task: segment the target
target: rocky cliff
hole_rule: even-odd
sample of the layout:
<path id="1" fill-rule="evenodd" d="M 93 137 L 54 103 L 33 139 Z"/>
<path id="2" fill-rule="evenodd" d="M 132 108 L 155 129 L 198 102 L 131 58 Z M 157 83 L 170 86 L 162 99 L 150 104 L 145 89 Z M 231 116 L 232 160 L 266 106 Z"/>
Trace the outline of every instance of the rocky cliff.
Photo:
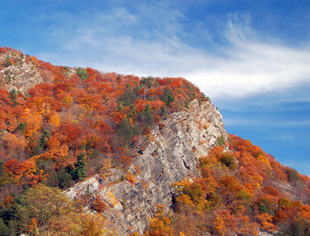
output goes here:
<path id="1" fill-rule="evenodd" d="M 135 231 L 143 233 L 148 226 L 149 220 L 153 217 L 156 212 L 159 203 L 168 210 L 173 206 L 173 189 L 171 185 L 185 178 L 199 177 L 200 173 L 196 167 L 198 159 L 202 156 L 207 155 L 210 148 L 215 145 L 217 140 L 222 136 L 227 141 L 227 135 L 222 120 L 222 116 L 218 110 L 214 108 L 210 101 L 204 102 L 201 105 L 197 100 L 193 100 L 190 104 L 188 109 L 170 115 L 163 123 L 160 127 L 156 126 L 151 132 L 151 136 L 141 139 L 136 151 L 140 154 L 134 159 L 132 164 L 128 171 L 135 175 L 135 180 L 132 182 L 126 180 L 122 181 L 123 177 L 126 173 L 117 169 L 111 169 L 106 172 L 104 176 L 95 176 L 83 182 L 77 184 L 65 192 L 70 198 L 79 198 L 87 193 L 101 198 L 109 207 L 104 213 L 110 223 L 108 225 L 120 235 L 127 235 Z M 140 174 L 135 170 L 137 165 L 141 168 Z M 142 151 L 141 146 L 147 147 Z"/>
<path id="2" fill-rule="evenodd" d="M 0 76 L 4 81 L 5 85 L 5 89 L 9 91 L 13 89 L 18 90 L 24 94 L 32 87 L 43 82 L 38 66 L 35 61 L 31 57 L 18 53 L 11 52 L 11 53 L 0 54 L 0 64 L 6 64 L 5 68 L 0 69 Z"/>

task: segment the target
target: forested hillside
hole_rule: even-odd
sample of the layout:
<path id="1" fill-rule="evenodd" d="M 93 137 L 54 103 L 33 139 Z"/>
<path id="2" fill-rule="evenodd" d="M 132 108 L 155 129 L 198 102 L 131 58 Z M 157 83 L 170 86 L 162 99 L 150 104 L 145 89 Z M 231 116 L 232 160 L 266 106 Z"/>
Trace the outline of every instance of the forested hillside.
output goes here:
<path id="1" fill-rule="evenodd" d="M 196 99 L 200 105 L 211 101 L 198 88 L 184 78 L 140 78 L 136 76 L 113 73 L 103 73 L 91 68 L 72 68 L 61 66 L 56 66 L 7 47 L 0 49 L 0 186 L 1 207 L 0 235 L 19 235 L 24 232 L 30 235 L 102 235 L 107 232 L 109 224 L 101 214 L 108 210 L 108 203 L 99 197 L 88 192 L 80 198 L 70 202 L 61 192 L 77 183 L 95 175 L 105 178 L 107 171 L 112 168 L 124 173 L 116 182 L 127 181 L 134 186 L 135 178 L 141 174 L 140 165 L 132 165 L 136 157 L 143 153 L 149 142 L 154 141 L 152 130 L 156 127 L 163 129 L 166 125 L 165 121 L 175 113 L 189 110 L 189 104 Z M 262 231 L 287 235 L 310 235 L 309 178 L 288 167 L 281 165 L 270 155 L 250 142 L 234 135 L 228 135 L 228 139 L 220 135 L 205 156 L 197 156 L 197 167 L 200 173 L 173 184 L 174 194 L 173 205 L 169 212 L 165 207 L 158 205 L 156 213 L 144 235 L 204 235 L 208 233 L 215 235 L 256 235 Z M 200 130 L 208 130 L 208 125 L 197 120 Z M 91 211 L 98 214 L 88 214 L 85 210 L 85 206 L 90 206 Z M 191 153 L 195 154 L 200 147 L 192 146 Z M 188 133 L 191 128 L 188 124 L 185 129 Z M 135 168 L 134 172 L 130 172 L 128 168 Z M 131 235 L 140 235 L 137 231 Z M 124 198 L 122 204 L 125 210 Z"/>

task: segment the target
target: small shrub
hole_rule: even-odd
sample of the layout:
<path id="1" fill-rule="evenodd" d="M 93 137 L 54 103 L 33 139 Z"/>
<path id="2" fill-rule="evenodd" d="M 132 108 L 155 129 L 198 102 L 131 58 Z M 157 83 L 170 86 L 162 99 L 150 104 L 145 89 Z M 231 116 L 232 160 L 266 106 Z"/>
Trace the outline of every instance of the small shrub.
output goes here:
<path id="1" fill-rule="evenodd" d="M 99 195 L 94 196 L 96 197 L 96 199 L 92 205 L 92 208 L 98 212 L 101 213 L 107 208 L 106 205 L 101 199 Z"/>
<path id="2" fill-rule="evenodd" d="M 221 146 L 225 144 L 225 140 L 223 136 L 223 135 L 219 138 L 218 138 L 216 142 L 217 146 Z"/>
<path id="3" fill-rule="evenodd" d="M 189 132 L 191 128 L 189 124 L 187 124 L 186 132 Z"/>
<path id="4" fill-rule="evenodd" d="M 288 168 L 287 167 L 286 172 L 289 182 L 299 181 L 300 179 L 299 175 L 297 171 L 294 169 Z"/>
<path id="5" fill-rule="evenodd" d="M 231 170 L 235 170 L 237 167 L 237 165 L 234 158 L 231 154 L 227 153 L 223 153 L 220 158 L 219 161 L 226 166 Z"/>

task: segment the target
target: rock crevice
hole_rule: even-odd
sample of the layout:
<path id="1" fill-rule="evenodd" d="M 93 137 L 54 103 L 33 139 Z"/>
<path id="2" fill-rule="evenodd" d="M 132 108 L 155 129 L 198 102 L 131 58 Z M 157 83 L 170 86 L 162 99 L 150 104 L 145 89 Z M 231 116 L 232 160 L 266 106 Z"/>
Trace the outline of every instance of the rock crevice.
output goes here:
<path id="1" fill-rule="evenodd" d="M 197 162 L 199 158 L 207 155 L 210 149 L 216 144 L 216 140 L 222 136 L 227 140 L 227 134 L 222 121 L 222 115 L 213 106 L 210 101 L 199 104 L 198 100 L 193 100 L 190 104 L 188 109 L 172 114 L 163 122 L 165 126 L 160 129 L 157 125 L 151 132 L 151 135 L 144 150 L 137 149 L 137 153 L 141 154 L 134 159 L 129 171 L 135 174 L 134 167 L 137 164 L 141 170 L 141 174 L 136 176 L 136 183 L 131 183 L 125 180 L 120 182 L 121 171 L 114 169 L 108 170 L 113 175 L 105 180 L 103 180 L 96 176 L 75 185 L 64 193 L 72 198 L 77 198 L 79 194 L 88 191 L 92 194 L 96 194 L 100 195 L 110 208 L 104 213 L 110 223 L 110 227 L 114 229 L 119 235 L 128 235 L 133 232 L 137 231 L 142 234 L 147 228 L 150 220 L 155 214 L 157 209 L 157 203 L 165 206 L 167 210 L 172 208 L 173 202 L 173 190 L 171 185 L 186 178 L 192 178 L 200 176 L 200 172 L 197 168 Z M 146 141 L 141 139 L 141 144 Z"/>

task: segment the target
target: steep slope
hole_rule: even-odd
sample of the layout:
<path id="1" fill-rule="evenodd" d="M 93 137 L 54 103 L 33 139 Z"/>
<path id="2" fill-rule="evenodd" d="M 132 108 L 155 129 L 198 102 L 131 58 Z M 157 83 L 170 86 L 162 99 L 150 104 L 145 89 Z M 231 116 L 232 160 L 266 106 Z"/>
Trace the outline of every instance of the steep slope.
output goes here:
<path id="1" fill-rule="evenodd" d="M 104 179 L 96 176 L 67 190 L 65 193 L 69 196 L 73 198 L 89 191 L 91 194 L 100 196 L 110 208 L 105 213 L 111 223 L 111 227 L 120 235 L 127 235 L 136 231 L 142 234 L 148 227 L 149 221 L 155 214 L 159 204 L 168 210 L 172 207 L 172 200 L 174 191 L 172 185 L 177 182 L 181 181 L 185 178 L 191 178 L 200 176 L 200 172 L 197 168 L 197 161 L 199 157 L 207 155 L 210 148 L 214 146 L 218 138 L 222 136 L 227 140 L 227 135 L 222 120 L 222 116 L 213 106 L 209 101 L 199 105 L 197 99 L 189 104 L 189 108 L 181 112 L 177 112 L 172 114 L 164 121 L 162 127 L 156 126 L 152 131 L 149 140 L 141 140 L 140 146 L 146 142 L 146 147 L 142 153 L 138 146 L 138 151 L 143 154 L 136 156 L 129 168 L 129 172 L 135 174 L 134 181 L 121 181 L 121 176 L 127 174 L 117 169 L 111 169 L 104 173 L 110 176 Z M 137 165 L 141 171 L 139 175 L 135 169 Z M 111 200 L 111 195 L 116 198 Z"/>
<path id="2" fill-rule="evenodd" d="M 82 232 L 92 226 L 91 236 L 109 229 L 121 235 L 210 235 L 262 235 L 267 234 L 310 235 L 310 180 L 296 171 L 279 163 L 270 155 L 247 140 L 226 133 L 221 115 L 199 89 L 183 78 L 140 78 L 136 76 L 113 73 L 105 74 L 91 68 L 71 68 L 52 65 L 10 48 L 0 48 L 0 195 L 1 199 L 0 216 L 0 234 L 7 235 L 33 234 L 35 229 L 37 234 L 66 234 L 70 232 Z M 48 194 L 59 197 L 62 203 L 56 209 L 56 213 L 38 221 L 38 217 L 32 209 L 38 208 L 36 212 L 46 212 Z M 68 197 L 75 200 L 70 202 L 70 210 L 65 203 L 70 200 L 56 188 L 60 188 Z M 72 220 L 64 222 L 71 215 Z M 83 222 L 82 228 L 76 227 Z M 59 211 L 64 207 L 67 211 Z"/>

